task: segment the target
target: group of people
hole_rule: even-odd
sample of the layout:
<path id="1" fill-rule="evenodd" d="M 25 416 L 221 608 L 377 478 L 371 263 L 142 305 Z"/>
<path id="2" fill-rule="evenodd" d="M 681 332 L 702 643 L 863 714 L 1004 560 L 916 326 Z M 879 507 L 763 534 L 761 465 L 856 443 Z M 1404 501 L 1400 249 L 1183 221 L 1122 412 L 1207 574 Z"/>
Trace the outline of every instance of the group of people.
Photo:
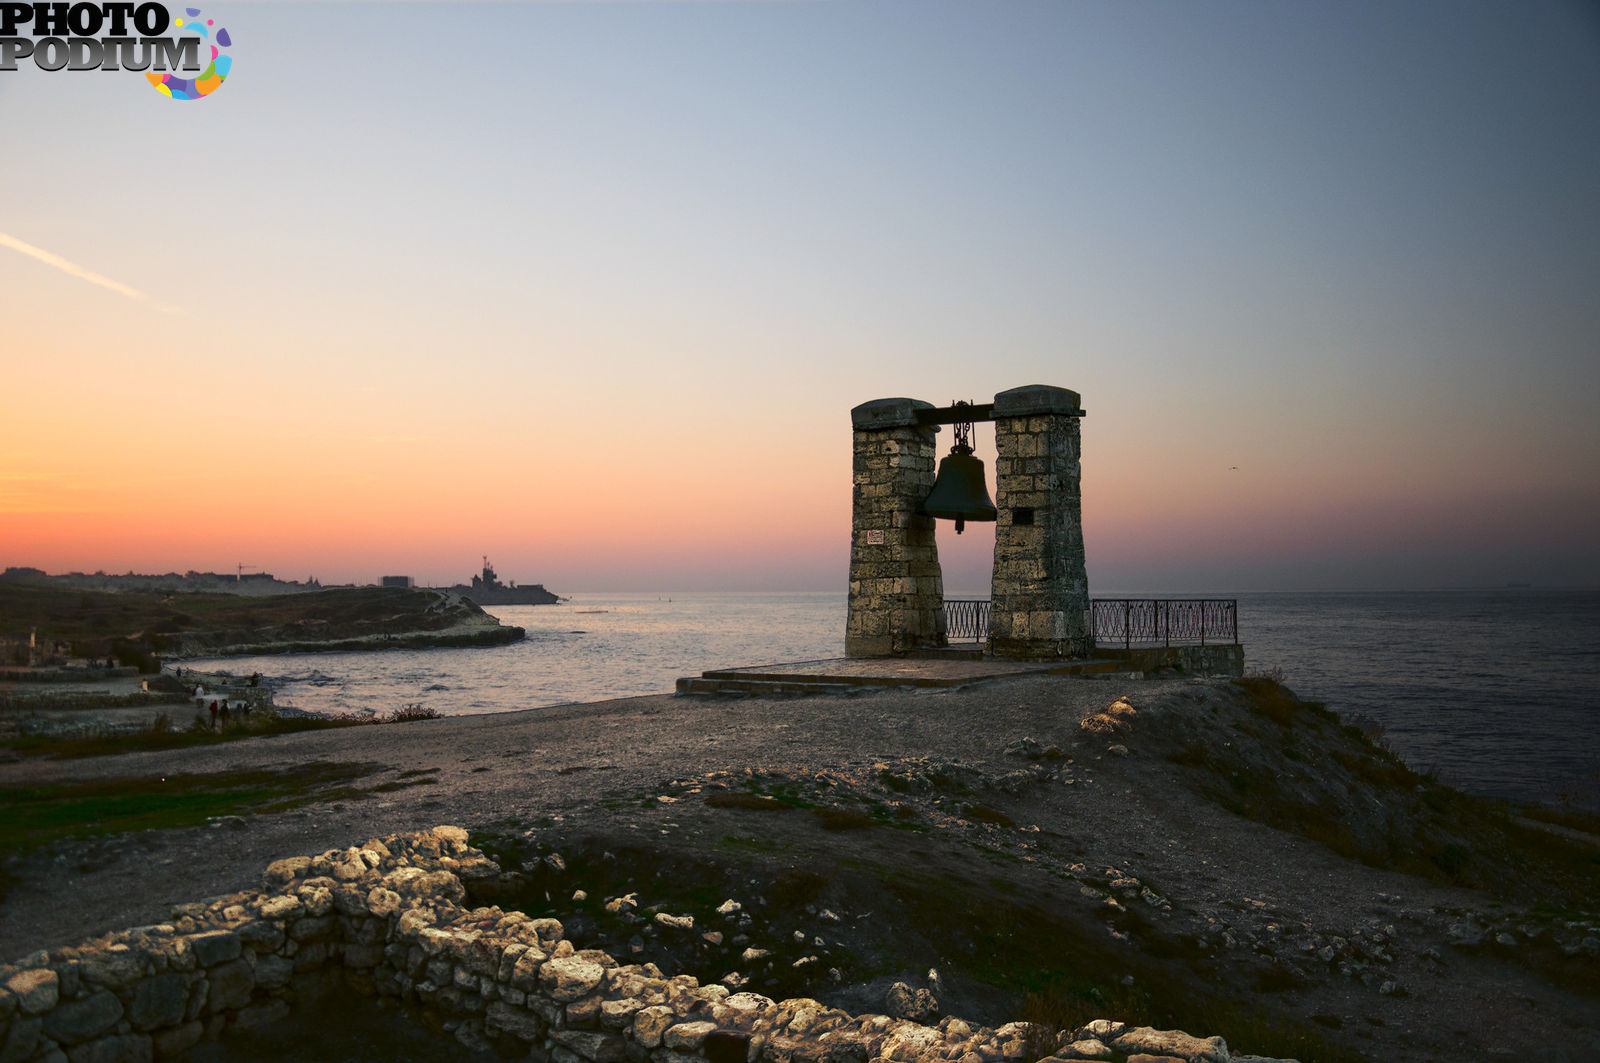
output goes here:
<path id="1" fill-rule="evenodd" d="M 210 714 L 214 731 L 226 728 L 230 721 L 234 705 L 227 698 L 211 700 L 209 707 Z M 237 704 L 237 709 L 241 720 L 248 720 L 250 709 L 249 701 L 242 701 Z"/>
<path id="2" fill-rule="evenodd" d="M 248 699 L 234 702 L 225 697 L 211 699 L 209 703 L 209 711 L 213 730 L 219 731 L 227 727 L 236 711 L 242 723 L 248 720 L 252 707 Z M 204 686 L 196 686 L 194 692 L 196 699 L 204 699 Z"/>

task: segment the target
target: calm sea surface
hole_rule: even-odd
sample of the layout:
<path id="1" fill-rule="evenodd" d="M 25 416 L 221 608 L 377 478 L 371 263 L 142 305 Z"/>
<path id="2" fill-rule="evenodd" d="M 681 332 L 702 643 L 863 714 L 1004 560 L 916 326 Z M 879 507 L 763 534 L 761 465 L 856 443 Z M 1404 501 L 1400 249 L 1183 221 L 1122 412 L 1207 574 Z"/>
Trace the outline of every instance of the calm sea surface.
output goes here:
<path id="1" fill-rule="evenodd" d="M 1386 738 L 1415 768 L 1435 770 L 1446 780 L 1474 792 L 1600 808 L 1600 592 L 1511 589 L 1499 591 L 1277 594 L 1240 595 L 1240 629 L 1250 671 L 1277 669 L 1300 695 L 1321 700 L 1344 716 L 1365 715 L 1383 724 Z M 493 614 L 528 631 L 527 640 L 506 647 L 288 655 L 188 662 L 204 669 L 269 675 L 279 703 L 323 713 L 382 713 L 417 702 L 444 714 L 487 713 L 671 691 L 676 679 L 712 668 L 834 657 L 843 654 L 844 593 L 709 594 L 578 595 L 562 606 L 496 607 Z"/>

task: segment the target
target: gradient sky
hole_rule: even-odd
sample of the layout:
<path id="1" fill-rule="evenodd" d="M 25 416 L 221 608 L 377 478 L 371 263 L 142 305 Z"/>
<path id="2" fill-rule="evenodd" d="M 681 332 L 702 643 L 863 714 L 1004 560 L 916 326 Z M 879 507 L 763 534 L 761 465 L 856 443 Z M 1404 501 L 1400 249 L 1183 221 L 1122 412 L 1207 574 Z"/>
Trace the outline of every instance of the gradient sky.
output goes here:
<path id="1" fill-rule="evenodd" d="M 558 3 L 226 3 L 204 10 L 233 34 L 234 73 L 211 98 L 173 103 L 130 72 L 0 73 L 0 564 L 106 571 L 257 568 L 332 582 L 408 572 L 426 583 L 464 580 L 488 552 L 504 577 L 572 590 L 844 589 L 849 548 L 850 407 L 881 396 L 981 400 L 1021 383 L 1059 384 L 1083 394 L 1085 534 L 1092 590 L 1155 592 L 1600 583 L 1600 7 L 1580 0 L 1397 2 L 578 2 Z M 984 591 L 993 529 L 940 525 L 949 589 Z"/>

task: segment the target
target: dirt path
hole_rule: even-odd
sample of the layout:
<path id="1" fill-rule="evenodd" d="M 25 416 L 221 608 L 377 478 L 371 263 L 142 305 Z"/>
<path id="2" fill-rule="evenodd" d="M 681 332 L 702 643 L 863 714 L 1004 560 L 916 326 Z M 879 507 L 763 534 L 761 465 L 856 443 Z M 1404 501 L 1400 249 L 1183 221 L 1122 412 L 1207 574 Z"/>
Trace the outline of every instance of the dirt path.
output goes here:
<path id="1" fill-rule="evenodd" d="M 266 862 L 285 855 L 320 851 L 383 833 L 450 823 L 472 826 L 495 822 L 512 813 L 532 814 L 588 804 L 608 795 L 713 770 L 751 767 L 798 773 L 849 765 L 866 766 L 884 757 L 961 754 L 994 745 L 994 735 L 1040 731 L 1043 723 L 1069 737 L 1079 718 L 1115 693 L 1099 681 L 1059 684 L 1051 691 L 1049 720 L 1035 713 L 1038 685 L 1004 681 L 951 691 L 890 691 L 853 697 L 775 701 L 684 699 L 663 695 L 552 709 L 320 732 L 181 750 L 77 760 L 32 760 L 0 765 L 0 788 L 188 773 L 293 768 L 318 761 L 371 764 L 374 772 L 427 772 L 435 781 L 359 801 L 339 801 L 276 815 L 251 815 L 246 826 L 146 832 L 93 848 L 104 856 L 28 860 L 14 872 L 15 884 L 0 911 L 0 956 L 14 957 L 31 949 L 72 943 L 97 932 L 164 919 L 172 904 L 255 885 Z"/>

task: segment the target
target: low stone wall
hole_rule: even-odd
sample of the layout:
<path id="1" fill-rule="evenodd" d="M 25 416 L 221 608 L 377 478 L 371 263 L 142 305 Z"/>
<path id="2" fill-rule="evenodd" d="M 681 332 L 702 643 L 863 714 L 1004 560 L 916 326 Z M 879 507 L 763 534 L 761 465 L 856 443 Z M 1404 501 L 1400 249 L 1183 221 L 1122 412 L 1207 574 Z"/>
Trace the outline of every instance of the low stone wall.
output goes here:
<path id="1" fill-rule="evenodd" d="M 652 964 L 624 966 L 604 952 L 575 949 L 558 921 L 490 907 L 464 909 L 464 880 L 496 876 L 499 868 L 469 845 L 465 829 L 442 827 L 269 865 L 261 889 L 176 907 L 170 922 L 120 931 L 76 948 L 36 953 L 0 969 L 0 1063 L 144 1063 L 179 1056 L 202 1039 L 288 1017 L 294 1004 L 325 992 L 330 982 L 417 1005 L 464 1043 L 547 1063 L 1014 1063 L 1045 1056 L 1133 1063 L 1272 1063 L 1231 1053 L 1221 1038 L 1200 1038 L 1102 1020 L 1048 1039 L 1022 1022 L 989 1029 L 948 1017 L 931 1026 L 882 1015 L 853 1016 L 811 999 L 774 1000 L 683 976 L 666 977 Z"/>

